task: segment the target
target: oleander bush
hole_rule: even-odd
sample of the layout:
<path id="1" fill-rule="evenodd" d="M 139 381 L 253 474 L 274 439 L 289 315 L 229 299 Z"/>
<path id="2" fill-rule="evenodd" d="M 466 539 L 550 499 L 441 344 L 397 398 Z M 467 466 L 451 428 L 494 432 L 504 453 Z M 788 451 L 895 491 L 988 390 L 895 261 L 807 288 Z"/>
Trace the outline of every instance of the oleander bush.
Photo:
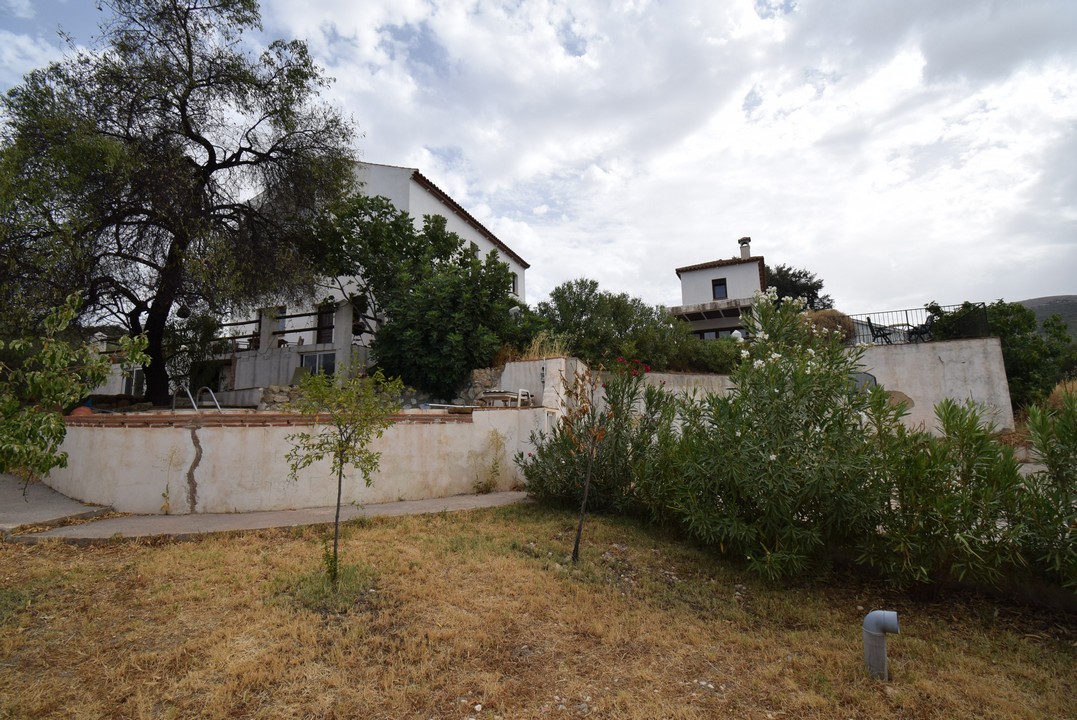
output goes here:
<path id="1" fill-rule="evenodd" d="M 674 395 L 645 382 L 646 365 L 620 358 L 605 380 L 604 401 L 595 403 L 592 421 L 602 426 L 593 457 L 589 506 L 595 511 L 641 516 L 673 528 L 773 580 L 820 571 L 839 555 L 875 569 L 899 587 L 959 581 L 1005 588 L 1031 578 L 1059 586 L 1077 587 L 1077 401 L 1069 394 L 1061 407 L 1029 409 L 1029 431 L 1035 456 L 1046 470 L 1022 474 L 1012 448 L 1001 442 L 983 407 L 946 400 L 936 407 L 938 434 L 909 429 L 901 422 L 906 410 L 879 388 L 860 389 L 850 377 L 860 369 L 861 350 L 844 346 L 841 332 L 805 322 L 801 303 L 776 301 L 773 293 L 757 296 L 753 314 L 745 320 L 750 340 L 741 345 L 729 395 Z M 534 453 L 517 458 L 532 494 L 541 500 L 578 504 L 586 471 L 564 427 L 533 435 Z"/>

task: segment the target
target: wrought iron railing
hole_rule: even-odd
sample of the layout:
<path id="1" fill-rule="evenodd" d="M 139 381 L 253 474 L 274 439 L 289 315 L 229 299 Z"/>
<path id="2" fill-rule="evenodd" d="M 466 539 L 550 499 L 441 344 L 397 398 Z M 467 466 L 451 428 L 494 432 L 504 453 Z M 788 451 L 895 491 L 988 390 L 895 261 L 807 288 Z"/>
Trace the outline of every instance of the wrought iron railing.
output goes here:
<path id="1" fill-rule="evenodd" d="M 854 327 L 854 334 L 850 341 L 854 344 L 901 344 L 913 342 L 929 342 L 933 340 L 988 337 L 989 333 L 985 303 L 965 303 L 961 305 L 940 306 L 932 304 L 922 308 L 849 315 Z"/>

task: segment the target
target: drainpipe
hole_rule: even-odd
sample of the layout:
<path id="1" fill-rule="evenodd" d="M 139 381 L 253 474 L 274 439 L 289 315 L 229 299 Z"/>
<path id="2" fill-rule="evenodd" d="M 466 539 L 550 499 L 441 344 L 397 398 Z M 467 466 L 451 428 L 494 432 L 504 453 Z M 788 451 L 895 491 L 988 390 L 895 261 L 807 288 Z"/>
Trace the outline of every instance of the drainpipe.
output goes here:
<path id="1" fill-rule="evenodd" d="M 874 677 L 885 681 L 889 679 L 886 649 L 885 633 L 899 633 L 898 618 L 896 611 L 873 610 L 866 615 L 863 622 L 863 636 L 865 664 L 869 673 Z"/>

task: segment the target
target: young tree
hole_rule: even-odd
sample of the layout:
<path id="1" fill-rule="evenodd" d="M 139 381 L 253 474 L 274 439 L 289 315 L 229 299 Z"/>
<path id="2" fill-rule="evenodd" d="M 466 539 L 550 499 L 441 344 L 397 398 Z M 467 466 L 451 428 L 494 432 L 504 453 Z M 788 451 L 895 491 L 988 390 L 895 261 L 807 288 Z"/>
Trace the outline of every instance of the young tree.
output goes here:
<path id="1" fill-rule="evenodd" d="M 5 344 L 8 349 L 25 356 L 21 362 L 8 365 L 0 361 L 0 472 L 15 474 L 22 479 L 25 487 L 47 475 L 52 468 L 67 466 L 67 454 L 58 450 L 67 434 L 62 415 L 64 409 L 80 400 L 107 378 L 113 359 L 134 363 L 144 362 L 145 338 L 123 338 L 119 352 L 112 358 L 101 355 L 92 344 L 73 344 L 60 337 L 77 314 L 81 302 L 77 294 L 72 294 L 61 307 L 56 309 L 44 319 L 44 334 L 35 340 L 14 340 Z M 6 346 L 0 340 L 0 350 Z"/>
<path id="2" fill-rule="evenodd" d="M 169 380 L 164 351 L 166 331 L 176 308 L 217 312 L 239 303 L 261 301 L 272 295 L 307 292 L 318 275 L 319 249 L 312 226 L 320 208 L 346 192 L 352 184 L 351 127 L 337 112 L 318 103 L 317 94 L 327 81 L 301 41 L 274 41 L 256 58 L 243 45 L 243 33 L 261 27 L 257 0 L 101 0 L 110 13 L 96 48 L 32 72 L 1 101 L 5 117 L 0 148 L 0 283 L 6 297 L 19 298 L 9 313 L 31 314 L 77 287 L 88 288 L 86 313 L 120 322 L 132 336 L 145 332 L 148 339 L 147 395 L 156 404 L 168 404 Z"/>
<path id="3" fill-rule="evenodd" d="M 333 376 L 321 373 L 310 375 L 301 380 L 299 397 L 289 409 L 314 416 L 314 421 L 326 423 L 311 432 L 302 432 L 288 437 L 296 444 L 287 455 L 293 477 L 316 461 L 329 457 L 337 480 L 337 493 L 332 556 L 327 568 L 332 584 L 336 587 L 338 576 L 339 519 L 345 468 L 350 466 L 360 471 L 368 488 L 372 483 L 372 475 L 379 467 L 380 453 L 372 451 L 369 446 L 374 439 L 379 438 L 392 423 L 392 417 L 400 408 L 399 398 L 404 386 L 399 379 L 387 380 L 380 370 L 369 376 L 364 374 L 361 368 L 353 366 L 346 374 Z"/>
<path id="4" fill-rule="evenodd" d="M 765 266 L 765 271 L 768 287 L 774 288 L 779 299 L 803 298 L 807 309 L 812 310 L 821 310 L 833 308 L 834 304 L 831 296 L 822 293 L 823 281 L 810 271 L 782 264 L 775 267 Z"/>

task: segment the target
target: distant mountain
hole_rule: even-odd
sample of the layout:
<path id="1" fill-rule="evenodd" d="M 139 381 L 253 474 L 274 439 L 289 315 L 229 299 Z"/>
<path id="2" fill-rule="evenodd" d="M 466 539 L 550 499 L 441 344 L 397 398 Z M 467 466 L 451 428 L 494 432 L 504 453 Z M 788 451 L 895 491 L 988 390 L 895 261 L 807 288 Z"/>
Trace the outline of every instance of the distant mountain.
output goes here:
<path id="1" fill-rule="evenodd" d="M 1065 295 L 1061 296 L 1051 296 L 1018 301 L 1018 303 L 1033 311 L 1040 323 L 1052 314 L 1059 314 L 1066 322 L 1071 336 L 1077 339 L 1077 295 Z"/>

